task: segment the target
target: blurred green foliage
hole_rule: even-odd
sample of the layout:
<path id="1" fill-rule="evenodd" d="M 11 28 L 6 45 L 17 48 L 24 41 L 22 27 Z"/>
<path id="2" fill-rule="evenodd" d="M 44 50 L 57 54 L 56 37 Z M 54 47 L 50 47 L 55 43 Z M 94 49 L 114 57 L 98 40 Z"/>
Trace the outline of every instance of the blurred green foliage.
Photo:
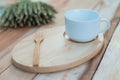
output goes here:
<path id="1" fill-rule="evenodd" d="M 42 2 L 32 2 L 29 0 L 21 0 L 21 1 L 14 4 L 10 5 L 6 8 L 3 11 L 3 13 L 0 18 L 0 26 L 3 27 L 9 27 L 14 28 L 28 26 L 38 26 L 49 23 L 50 22 L 54 20 L 52 19 L 56 17 L 54 16 L 56 12 L 56 10 L 50 5 L 46 3 Z M 3 7 L 2 8 L 3 10 Z"/>

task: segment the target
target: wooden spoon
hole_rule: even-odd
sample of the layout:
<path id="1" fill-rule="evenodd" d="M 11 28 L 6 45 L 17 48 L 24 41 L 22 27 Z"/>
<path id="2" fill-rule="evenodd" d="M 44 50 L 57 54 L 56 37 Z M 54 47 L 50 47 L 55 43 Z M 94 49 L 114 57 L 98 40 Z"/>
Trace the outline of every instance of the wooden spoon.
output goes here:
<path id="1" fill-rule="evenodd" d="M 39 62 L 40 52 L 40 45 L 44 39 L 43 35 L 39 33 L 36 33 L 35 36 L 34 40 L 35 44 L 35 47 L 33 59 L 33 65 L 34 67 L 38 67 L 39 66 Z"/>

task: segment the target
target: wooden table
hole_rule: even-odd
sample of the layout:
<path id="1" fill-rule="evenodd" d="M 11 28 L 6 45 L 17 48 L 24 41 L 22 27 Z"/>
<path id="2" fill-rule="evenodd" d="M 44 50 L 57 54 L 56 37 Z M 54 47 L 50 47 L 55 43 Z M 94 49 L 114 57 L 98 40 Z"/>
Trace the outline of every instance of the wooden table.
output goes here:
<path id="1" fill-rule="evenodd" d="M 0 80 L 119 80 L 120 71 L 119 67 L 120 67 L 120 43 L 120 26 L 119 22 L 120 16 L 120 0 L 43 0 L 45 1 L 52 5 L 57 9 L 58 13 L 56 16 L 55 22 L 44 26 L 31 28 L 29 27 L 14 29 L 9 29 L 5 31 L 0 33 Z M 60 72 L 44 74 L 38 74 L 25 72 L 18 69 L 12 65 L 11 60 L 11 56 L 10 52 L 19 41 L 27 36 L 28 36 L 34 33 L 39 29 L 40 30 L 49 29 L 52 27 L 58 27 L 64 25 L 64 14 L 67 10 L 74 9 L 76 8 L 83 8 L 92 9 L 97 11 L 102 15 L 100 16 L 105 17 L 111 20 L 111 26 L 110 30 L 105 33 L 105 37 L 106 39 L 104 47 L 99 54 L 94 58 L 88 62 L 81 65 L 75 68 L 68 70 Z"/>

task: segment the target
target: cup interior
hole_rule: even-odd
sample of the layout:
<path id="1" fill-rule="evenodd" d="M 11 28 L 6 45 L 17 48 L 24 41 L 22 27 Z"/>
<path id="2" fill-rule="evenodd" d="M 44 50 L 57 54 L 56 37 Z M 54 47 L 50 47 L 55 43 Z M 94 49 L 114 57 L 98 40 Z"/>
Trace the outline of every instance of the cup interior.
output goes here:
<path id="1" fill-rule="evenodd" d="M 66 19 L 79 22 L 82 21 L 90 21 L 98 19 L 99 17 L 98 13 L 92 10 L 84 9 L 74 9 L 76 10 L 71 10 L 66 13 L 65 16 Z"/>

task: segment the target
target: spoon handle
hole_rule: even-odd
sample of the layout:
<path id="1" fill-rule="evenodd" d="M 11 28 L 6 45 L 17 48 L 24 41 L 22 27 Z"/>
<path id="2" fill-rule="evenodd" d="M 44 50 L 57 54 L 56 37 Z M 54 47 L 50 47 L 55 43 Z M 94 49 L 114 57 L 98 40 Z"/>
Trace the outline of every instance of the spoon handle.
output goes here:
<path id="1" fill-rule="evenodd" d="M 37 41 L 35 44 L 35 49 L 33 59 L 33 65 L 34 67 L 38 67 L 39 66 L 39 62 L 40 52 L 40 45 Z"/>

